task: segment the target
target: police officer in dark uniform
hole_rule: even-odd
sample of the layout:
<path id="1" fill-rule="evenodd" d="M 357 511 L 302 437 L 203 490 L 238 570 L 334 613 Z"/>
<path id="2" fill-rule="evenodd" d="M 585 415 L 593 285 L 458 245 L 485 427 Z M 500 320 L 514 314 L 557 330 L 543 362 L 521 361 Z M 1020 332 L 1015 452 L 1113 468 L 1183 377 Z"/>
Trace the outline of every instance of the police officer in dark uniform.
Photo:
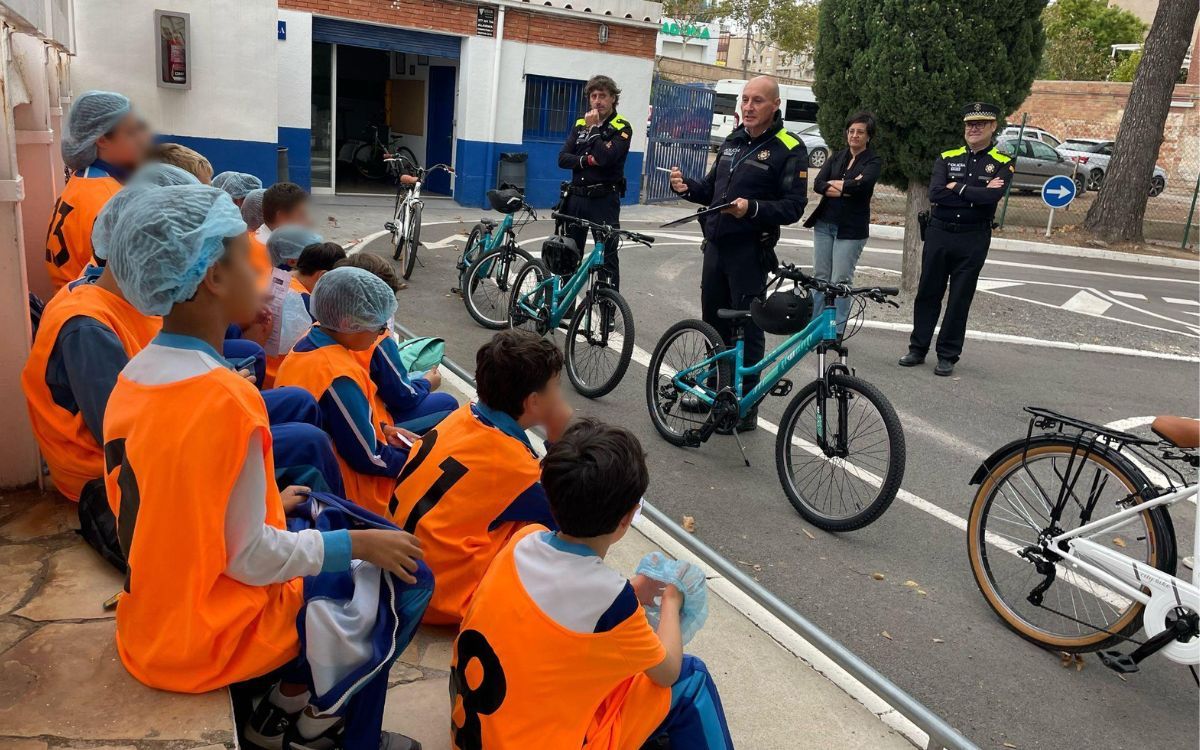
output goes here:
<path id="1" fill-rule="evenodd" d="M 1001 110 L 995 105 L 976 102 L 966 106 L 963 111 L 965 145 L 942 152 L 934 165 L 929 191 L 932 206 L 925 231 L 921 275 L 914 305 L 914 321 L 908 351 L 899 361 L 900 366 L 911 367 L 924 363 L 941 308 L 941 301 L 949 285 L 949 296 L 936 345 L 938 363 L 934 371 L 939 376 L 950 376 L 961 353 L 969 311 L 979 274 L 985 262 L 991 238 L 992 222 L 996 205 L 1004 195 L 1014 171 L 1012 159 L 995 148 L 992 139 Z"/>
<path id="2" fill-rule="evenodd" d="M 586 83 L 585 93 L 591 109 L 576 122 L 559 154 L 559 167 L 572 170 L 572 178 L 560 211 L 568 215 L 615 227 L 619 226 L 620 200 L 625 191 L 624 167 L 633 131 L 630 123 L 615 111 L 621 91 L 609 76 L 596 75 Z M 606 247 L 604 266 L 614 287 L 619 287 L 619 259 L 616 247 Z M 587 236 L 586 227 L 567 223 L 564 233 L 583 251 Z"/>
<path id="3" fill-rule="evenodd" d="M 774 249 L 782 226 L 798 222 L 807 203 L 808 151 L 801 140 L 783 129 L 778 83 L 767 75 L 748 80 L 741 95 L 742 124 L 733 131 L 720 148 L 715 163 L 703 180 L 685 178 L 677 166 L 671 173 L 671 189 L 689 201 L 710 206 L 733 202 L 730 208 L 702 217 L 704 238 L 701 301 L 703 320 L 711 324 L 728 344 L 732 344 L 733 324 L 716 316 L 720 308 L 747 309 L 754 296 L 762 292 L 768 273 L 779 265 Z M 744 356 L 747 367 L 761 360 L 765 346 L 764 332 L 748 320 L 744 329 Z M 736 429 L 740 432 L 756 429 L 757 407 L 740 421 Z M 744 384 L 747 391 L 757 383 L 757 378 L 747 378 Z"/>

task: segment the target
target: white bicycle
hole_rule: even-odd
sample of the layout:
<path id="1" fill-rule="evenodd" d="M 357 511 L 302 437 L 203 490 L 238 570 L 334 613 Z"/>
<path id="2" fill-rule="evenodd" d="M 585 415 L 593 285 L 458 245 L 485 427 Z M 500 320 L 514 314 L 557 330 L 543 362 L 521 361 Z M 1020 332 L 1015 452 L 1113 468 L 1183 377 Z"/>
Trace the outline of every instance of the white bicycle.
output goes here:
<path id="1" fill-rule="evenodd" d="M 1073 653 L 1098 651 L 1103 664 L 1120 673 L 1137 672 L 1142 661 L 1156 653 L 1190 667 L 1194 677 L 1200 660 L 1200 587 L 1176 575 L 1177 540 L 1168 508 L 1198 495 L 1195 471 L 1200 465 L 1200 421 L 1178 417 L 1158 417 L 1150 427 L 1159 439 L 1147 439 L 1039 408 L 1026 407 L 1031 417 L 1026 437 L 1007 444 L 985 460 L 970 481 L 979 485 L 968 521 L 968 548 L 973 575 L 987 602 L 1008 627 L 1026 639 L 1050 650 Z M 1193 535 L 1193 560 L 1200 551 L 1200 532 Z M 1112 648 L 1123 642 L 1136 646 L 1130 653 Z M 1133 637 L 1144 627 L 1144 641 Z"/>
<path id="2" fill-rule="evenodd" d="M 400 261 L 402 275 L 405 280 L 409 279 L 415 267 L 420 243 L 421 219 L 423 208 L 421 189 L 428 175 L 438 169 L 454 175 L 453 168 L 445 164 L 438 164 L 424 168 L 402 156 L 389 154 L 383 160 L 392 176 L 398 181 L 392 222 L 386 222 L 384 228 L 391 233 L 394 260 Z M 416 178 L 415 184 L 407 185 L 400 181 L 401 175 L 410 175 Z"/>

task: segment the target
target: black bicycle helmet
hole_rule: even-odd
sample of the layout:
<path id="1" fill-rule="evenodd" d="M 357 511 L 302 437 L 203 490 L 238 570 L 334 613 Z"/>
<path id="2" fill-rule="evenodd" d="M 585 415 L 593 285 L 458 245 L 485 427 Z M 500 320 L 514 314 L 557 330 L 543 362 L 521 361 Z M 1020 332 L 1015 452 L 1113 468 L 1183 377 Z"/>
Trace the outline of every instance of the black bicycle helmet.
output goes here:
<path id="1" fill-rule="evenodd" d="M 507 187 L 499 190 L 488 190 L 487 195 L 488 201 L 493 209 L 504 214 L 512 214 L 519 210 L 523 204 L 523 195 L 517 188 Z"/>
<path id="2" fill-rule="evenodd" d="M 750 306 L 751 317 L 754 323 L 765 332 L 777 335 L 791 335 L 804 329 L 812 319 L 813 302 L 806 289 L 799 288 L 794 290 L 778 291 L 770 295 L 764 300 L 755 299 Z"/>
<path id="3" fill-rule="evenodd" d="M 557 234 L 546 239 L 542 247 L 542 259 L 553 274 L 560 276 L 572 275 L 578 268 L 582 260 L 582 253 L 574 240 Z"/>

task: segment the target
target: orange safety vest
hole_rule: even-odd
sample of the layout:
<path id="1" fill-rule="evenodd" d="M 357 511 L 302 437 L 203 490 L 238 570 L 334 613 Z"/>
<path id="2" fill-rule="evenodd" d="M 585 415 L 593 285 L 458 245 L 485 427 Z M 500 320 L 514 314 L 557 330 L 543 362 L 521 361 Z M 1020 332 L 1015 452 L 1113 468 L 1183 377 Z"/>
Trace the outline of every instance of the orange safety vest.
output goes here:
<path id="1" fill-rule="evenodd" d="M 507 522 L 488 528 L 518 495 L 540 480 L 539 461 L 529 448 L 497 428 L 484 424 L 472 411 L 471 404 L 463 404 L 413 446 L 388 509 L 391 520 L 420 539 L 425 561 L 435 576 L 436 586 L 423 620 L 427 624 L 458 624 L 489 565 L 508 540 L 526 524 Z"/>
<path id="2" fill-rule="evenodd" d="M 276 355 L 266 355 L 265 360 L 265 382 L 262 388 L 270 388 L 274 386 L 279 367 L 287 355 L 287 353 Z M 289 290 L 300 294 L 310 294 L 309 290 L 292 275 L 290 281 Z"/>
<path id="3" fill-rule="evenodd" d="M 381 342 L 392 335 L 391 331 L 382 333 L 368 349 L 352 352 L 364 371 L 370 379 L 372 359 Z M 391 425 L 392 419 L 386 404 L 376 388 L 376 394 L 372 402 L 372 408 L 378 413 L 385 416 L 386 421 Z"/>
<path id="4" fill-rule="evenodd" d="M 63 286 L 46 307 L 28 359 L 22 372 L 22 386 L 26 399 L 32 428 L 55 485 L 59 492 L 73 501 L 78 501 L 83 485 L 104 475 L 103 452 L 85 423 L 81 412 L 72 413 L 55 403 L 46 381 L 47 367 L 62 327 L 71 319 L 80 316 L 93 318 L 112 330 L 121 342 L 127 356 L 131 358 L 147 346 L 162 327 L 161 317 L 143 315 L 125 300 L 98 286 L 85 283 L 72 288 Z"/>
<path id="5" fill-rule="evenodd" d="M 473 598 L 455 643 L 451 666 L 451 746 L 459 749 L 518 750 L 537 747 L 560 749 L 576 747 L 591 750 L 636 750 L 660 726 L 669 711 L 671 689 L 654 684 L 643 672 L 663 661 L 667 652 L 640 610 L 608 633 L 577 633 L 560 626 L 541 610 L 522 585 L 514 558 L 515 544 L 528 535 L 547 531 L 542 525 L 531 525 L 521 530 L 497 556 Z"/>
<path id="6" fill-rule="evenodd" d="M 266 477 L 273 477 L 272 440 L 265 406 L 256 388 L 235 373 L 222 368 L 166 385 L 144 385 L 120 377 L 109 402 L 105 422 L 106 490 L 117 521 L 118 537 L 128 558 L 129 570 L 116 615 L 118 653 L 130 674 L 148 686 L 180 692 L 204 692 L 261 675 L 292 661 L 300 650 L 295 619 L 303 602 L 302 578 L 264 586 L 246 585 L 226 575 L 225 518 L 229 495 L 245 461 L 260 459 L 245 453 L 254 432 L 261 434 Z M 284 509 L 274 482 L 267 481 L 266 524 L 285 529 Z"/>
<path id="7" fill-rule="evenodd" d="M 255 231 L 251 230 L 247 232 L 250 245 L 248 258 L 261 286 L 265 287 L 271 275 L 273 267 L 271 263 L 269 251 L 264 243 L 258 239 Z"/>
<path id="8" fill-rule="evenodd" d="M 371 420 L 377 444 L 387 444 L 380 425 L 380 420 L 388 418 L 375 412 L 376 387 L 354 357 L 354 353 L 342 346 L 334 344 L 307 351 L 290 351 L 281 364 L 275 377 L 275 386 L 297 386 L 309 392 L 318 400 L 331 388 L 334 380 L 341 377 L 351 378 L 363 392 L 372 409 Z M 396 480 L 392 477 L 363 474 L 355 470 L 338 454 L 335 445 L 334 449 L 341 467 L 347 497 L 362 507 L 380 515 L 385 514 Z"/>
<path id="9" fill-rule="evenodd" d="M 93 225 L 102 208 L 123 186 L 111 176 L 97 177 L 86 177 L 72 175 L 55 205 L 47 232 L 45 260 L 49 277 L 56 290 L 65 284 L 78 278 L 93 255 L 92 236 Z"/>

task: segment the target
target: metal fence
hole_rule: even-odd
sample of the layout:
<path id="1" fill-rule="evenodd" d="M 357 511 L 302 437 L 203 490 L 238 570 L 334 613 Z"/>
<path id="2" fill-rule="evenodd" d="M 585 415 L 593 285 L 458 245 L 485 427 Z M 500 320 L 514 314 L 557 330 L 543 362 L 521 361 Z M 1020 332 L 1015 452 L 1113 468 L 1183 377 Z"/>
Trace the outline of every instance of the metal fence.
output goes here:
<path id="1" fill-rule="evenodd" d="M 832 637 L 740 570 L 737 566 L 704 543 L 646 501 L 642 511 L 651 521 L 706 565 L 733 584 L 887 703 L 928 735 L 926 750 L 980 750 L 977 746 L 948 723 Z M 447 357 L 441 364 L 475 389 L 476 385 L 473 375 Z M 398 322 L 394 325 L 399 334 L 407 338 L 414 338 L 418 335 Z"/>
<path id="2" fill-rule="evenodd" d="M 653 81 L 651 98 L 652 114 L 649 126 L 648 141 L 643 174 L 643 194 L 645 202 L 650 203 L 677 199 L 676 195 L 670 190 L 668 174 L 658 170 L 679 166 L 685 174 L 700 175 L 706 173 L 710 144 L 714 96 L 713 90 L 698 84 L 680 84 L 657 78 Z"/>

